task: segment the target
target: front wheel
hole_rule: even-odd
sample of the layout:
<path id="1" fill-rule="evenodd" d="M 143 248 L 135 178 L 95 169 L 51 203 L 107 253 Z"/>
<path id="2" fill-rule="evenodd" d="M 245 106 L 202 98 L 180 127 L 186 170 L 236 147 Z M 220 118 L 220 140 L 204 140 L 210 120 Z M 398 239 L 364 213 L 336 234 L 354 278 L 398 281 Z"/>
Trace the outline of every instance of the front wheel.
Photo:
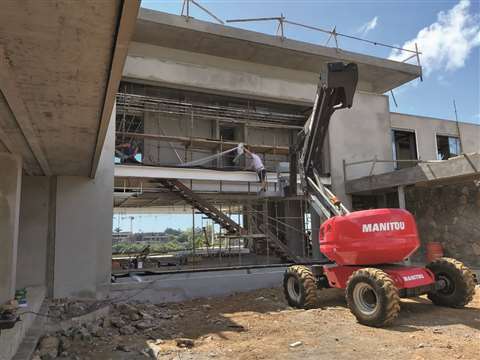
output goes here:
<path id="1" fill-rule="evenodd" d="M 475 292 L 475 283 L 473 274 L 470 269 L 461 262 L 451 258 L 447 258 L 443 257 L 436 260 L 427 265 L 426 267 L 433 272 L 436 281 L 441 283 L 442 288 L 432 291 L 427 294 L 428 298 L 436 305 L 452 307 L 462 307 L 468 304 L 473 299 Z"/>
<path id="2" fill-rule="evenodd" d="M 370 326 L 380 327 L 390 325 L 397 316 L 400 310 L 400 300 L 398 290 L 393 281 L 384 271 L 374 268 L 364 268 L 356 271 L 351 275 L 347 283 L 346 294 L 346 298 L 348 306 L 357 319 L 359 323 Z"/>
<path id="3" fill-rule="evenodd" d="M 316 281 L 311 269 L 305 266 L 295 265 L 287 268 L 286 273 L 285 271 L 283 284 L 285 297 L 289 305 L 293 307 L 306 309 L 314 307 L 317 302 L 317 293 L 316 295 L 317 288 Z"/>

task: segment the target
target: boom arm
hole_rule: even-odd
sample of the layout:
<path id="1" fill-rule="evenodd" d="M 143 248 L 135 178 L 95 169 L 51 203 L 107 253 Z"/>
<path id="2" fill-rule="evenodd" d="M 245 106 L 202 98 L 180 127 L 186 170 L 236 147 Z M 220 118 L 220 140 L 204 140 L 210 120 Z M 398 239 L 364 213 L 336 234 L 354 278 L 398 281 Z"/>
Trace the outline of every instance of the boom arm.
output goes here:
<path id="1" fill-rule="evenodd" d="M 357 65 L 353 63 L 345 64 L 341 62 L 328 63 L 321 74 L 312 113 L 299 135 L 300 164 L 299 168 L 303 186 L 306 191 L 310 201 L 317 212 L 322 213 L 328 218 L 334 215 L 341 215 L 349 212 L 344 205 L 321 183 L 317 168 L 321 160 L 321 153 L 328 130 L 330 118 L 337 109 L 351 108 L 358 79 L 358 72 Z"/>

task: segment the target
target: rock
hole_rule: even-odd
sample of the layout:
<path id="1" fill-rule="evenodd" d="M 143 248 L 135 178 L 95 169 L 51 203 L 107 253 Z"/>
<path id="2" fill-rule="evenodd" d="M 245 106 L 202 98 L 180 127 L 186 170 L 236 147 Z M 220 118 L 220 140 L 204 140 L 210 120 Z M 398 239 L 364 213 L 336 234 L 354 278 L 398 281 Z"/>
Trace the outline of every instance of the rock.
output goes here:
<path id="1" fill-rule="evenodd" d="M 133 321 L 137 321 L 141 319 L 142 318 L 137 312 L 133 312 L 128 315 L 130 320 Z"/>
<path id="2" fill-rule="evenodd" d="M 261 296 L 259 297 L 258 297 L 254 300 L 258 301 L 262 301 L 265 300 L 265 297 Z"/>
<path id="3" fill-rule="evenodd" d="M 93 332 L 93 336 L 100 338 L 108 336 L 108 334 L 109 332 L 104 328 L 99 327 Z"/>
<path id="4" fill-rule="evenodd" d="M 186 338 L 179 338 L 175 340 L 178 347 L 185 348 L 190 348 L 194 347 L 194 340 Z"/>
<path id="5" fill-rule="evenodd" d="M 165 341 L 161 339 L 156 339 L 155 341 L 154 339 L 154 344 L 156 345 L 160 345 L 165 343 Z"/>
<path id="6" fill-rule="evenodd" d="M 153 316 L 145 312 L 140 312 L 140 315 L 143 319 L 148 320 L 153 320 L 154 318 Z"/>
<path id="7" fill-rule="evenodd" d="M 296 341 L 296 342 L 289 344 L 290 349 L 291 348 L 295 348 L 300 346 L 304 344 L 303 343 L 302 341 Z"/>
<path id="8" fill-rule="evenodd" d="M 202 307 L 204 310 L 208 310 L 212 308 L 211 305 L 207 304 L 203 304 L 205 305 L 202 305 Z"/>
<path id="9" fill-rule="evenodd" d="M 122 303 L 117 305 L 117 309 L 121 314 L 129 316 L 133 313 L 138 313 L 138 312 L 137 308 L 129 304 L 125 303 Z"/>
<path id="10" fill-rule="evenodd" d="M 158 316 L 156 316 L 162 319 L 171 319 L 173 316 L 172 315 L 168 313 L 164 313 L 162 312 L 163 313 L 158 313 Z"/>
<path id="11" fill-rule="evenodd" d="M 60 339 L 60 348 L 59 346 L 60 351 L 64 352 L 69 350 L 71 347 L 71 341 L 66 337 L 62 336 Z"/>
<path id="12" fill-rule="evenodd" d="M 417 345 L 417 348 L 421 349 L 419 348 L 424 348 L 425 346 L 425 345 L 421 343 Z"/>
<path id="13" fill-rule="evenodd" d="M 146 330 L 152 327 L 153 327 L 152 323 L 145 321 L 140 321 L 135 324 L 135 327 L 140 330 Z"/>
<path id="14" fill-rule="evenodd" d="M 112 325 L 113 326 L 120 329 L 126 326 L 126 322 L 120 318 L 114 318 L 110 320 L 110 321 Z"/>
<path id="15" fill-rule="evenodd" d="M 55 358 L 58 356 L 58 352 L 60 343 L 60 339 L 54 336 L 44 336 L 40 342 L 39 347 L 39 354 L 42 359 L 45 357 L 46 358 Z"/>
<path id="16" fill-rule="evenodd" d="M 443 334 L 443 331 L 439 329 L 435 328 L 437 329 L 433 329 L 433 333 L 436 334 Z"/>
<path id="17" fill-rule="evenodd" d="M 131 335 L 135 333 L 135 329 L 134 327 L 130 325 L 127 325 L 119 329 L 119 331 L 121 335 Z"/>
<path id="18" fill-rule="evenodd" d="M 78 316 L 84 314 L 86 310 L 86 305 L 78 302 L 72 302 L 67 305 L 67 309 L 66 309 L 70 316 Z"/>
<path id="19" fill-rule="evenodd" d="M 130 352 L 131 350 L 128 346 L 121 344 L 120 344 L 116 346 L 115 350 L 117 351 L 126 352 Z"/>
<path id="20" fill-rule="evenodd" d="M 158 354 L 159 352 L 158 350 L 156 351 L 153 349 L 149 347 L 148 347 L 139 352 L 142 354 L 147 357 L 157 359 Z"/>
<path id="21" fill-rule="evenodd" d="M 480 256 L 480 245 L 475 243 L 473 243 L 472 246 L 472 250 L 473 252 L 476 256 Z"/>
<path id="22" fill-rule="evenodd" d="M 81 327 L 79 330 L 79 335 L 80 333 L 81 340 L 86 341 L 90 341 L 92 338 L 92 336 L 88 329 L 84 328 L 86 327 Z"/>

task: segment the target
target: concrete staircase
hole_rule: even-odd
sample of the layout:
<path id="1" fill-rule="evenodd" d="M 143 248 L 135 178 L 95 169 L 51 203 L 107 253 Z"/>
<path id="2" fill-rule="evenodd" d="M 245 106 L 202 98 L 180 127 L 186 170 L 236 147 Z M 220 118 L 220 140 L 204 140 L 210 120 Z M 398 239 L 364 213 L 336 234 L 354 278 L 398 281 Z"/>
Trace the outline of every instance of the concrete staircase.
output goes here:
<path id="1" fill-rule="evenodd" d="M 172 179 L 161 179 L 160 183 L 166 188 L 176 195 L 184 200 L 226 230 L 231 234 L 237 233 L 238 234 L 242 234 L 246 231 L 241 226 L 213 205 L 204 199 L 201 198 L 190 189 L 178 180 Z"/>

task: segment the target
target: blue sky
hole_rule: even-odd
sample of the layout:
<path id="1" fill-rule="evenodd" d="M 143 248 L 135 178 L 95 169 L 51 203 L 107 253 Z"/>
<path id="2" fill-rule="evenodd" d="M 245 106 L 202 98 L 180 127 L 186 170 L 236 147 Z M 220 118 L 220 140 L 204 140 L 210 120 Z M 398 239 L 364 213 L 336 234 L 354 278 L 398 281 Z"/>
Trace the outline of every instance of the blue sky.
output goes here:
<path id="1" fill-rule="evenodd" d="M 122 231 L 130 231 L 130 216 L 134 217 L 132 224 L 133 232 L 152 232 L 163 231 L 167 228 L 180 229 L 192 228 L 192 214 L 123 214 L 121 215 L 114 215 L 113 220 L 113 229 L 120 227 Z M 198 214 L 195 217 L 195 227 L 202 227 L 202 215 Z M 207 226 L 207 221 L 203 219 L 203 226 Z"/>
<path id="2" fill-rule="evenodd" d="M 192 214 L 137 214 L 133 213 L 131 214 L 115 214 L 113 218 L 112 229 L 115 230 L 118 226 L 123 231 L 130 231 L 130 216 L 134 217 L 132 224 L 133 232 L 154 232 L 163 231 L 167 228 L 182 229 L 192 228 Z M 211 220 L 205 218 L 204 214 L 195 214 L 195 228 L 201 228 L 212 224 Z M 242 224 L 242 219 L 239 219 L 238 214 L 232 214 L 231 218 L 238 223 Z M 218 225 L 215 225 L 215 231 L 219 231 Z"/>
<path id="3" fill-rule="evenodd" d="M 390 101 L 391 111 L 449 119 L 454 119 L 453 98 L 456 102 L 459 119 L 467 122 L 480 123 L 480 2 L 476 0 L 451 1 L 433 0 L 368 0 L 363 1 L 325 0 L 312 1 L 302 0 L 290 1 L 260 0 L 196 0 L 222 19 L 266 17 L 278 16 L 282 13 L 289 20 L 315 26 L 331 29 L 335 26 L 339 32 L 393 45 L 411 48 L 414 42 L 418 42 L 425 76 L 423 82 L 416 80 L 395 90 L 394 93 L 398 104 L 398 108 Z M 389 49 L 347 39 L 339 38 L 339 46 L 344 49 L 376 56 L 397 58 L 398 54 L 394 53 Z M 303 29 L 290 25 L 286 25 L 286 37 L 313 43 L 324 44 L 328 36 L 315 31 Z M 142 7 L 177 14 L 181 14 L 182 0 L 142 0 Z M 253 23 L 236 23 L 230 25 L 275 35 L 276 26 L 275 22 L 255 22 Z M 209 21 L 215 21 L 205 13 L 191 4 L 191 15 L 196 18 Z M 401 54 L 399 58 L 406 58 L 409 54 Z"/>

